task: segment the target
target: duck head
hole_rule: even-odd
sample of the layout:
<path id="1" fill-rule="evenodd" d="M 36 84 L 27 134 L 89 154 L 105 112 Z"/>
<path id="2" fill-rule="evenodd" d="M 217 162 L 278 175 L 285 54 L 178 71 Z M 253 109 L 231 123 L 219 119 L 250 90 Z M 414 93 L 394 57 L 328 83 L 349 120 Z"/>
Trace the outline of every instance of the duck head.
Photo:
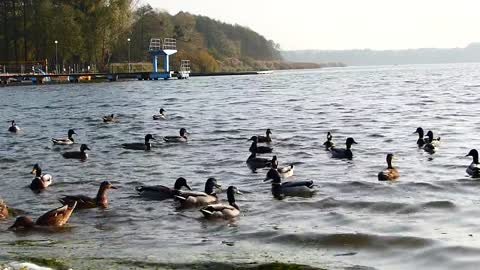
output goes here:
<path id="1" fill-rule="evenodd" d="M 281 184 L 281 179 L 280 175 L 276 169 L 272 168 L 267 172 L 267 173 L 266 177 L 263 182 L 268 182 L 266 181 L 272 180 L 272 184 Z"/>
<path id="2" fill-rule="evenodd" d="M 420 127 L 419 126 L 413 134 L 415 134 L 415 133 L 419 134 L 419 138 L 421 138 L 421 140 L 424 136 L 424 132 L 423 128 Z"/>
<path id="3" fill-rule="evenodd" d="M 179 132 L 181 137 L 187 137 L 184 135 L 189 134 L 185 128 L 181 128 Z"/>
<path id="4" fill-rule="evenodd" d="M 116 186 L 112 186 L 114 185 L 109 181 L 103 181 L 100 185 L 100 189 L 106 190 L 109 189 L 117 189 L 117 187 Z"/>
<path id="5" fill-rule="evenodd" d="M 267 137 L 268 136 L 272 134 L 271 129 L 267 129 L 266 132 Z"/>
<path id="6" fill-rule="evenodd" d="M 387 154 L 386 158 L 387 164 L 389 169 L 392 169 L 393 168 L 392 163 L 393 158 L 394 160 L 394 154 L 390 153 L 388 154 Z"/>
<path id="7" fill-rule="evenodd" d="M 257 136 L 253 136 L 248 140 L 246 141 L 253 141 L 254 143 L 258 143 L 258 137 Z"/>
<path id="8" fill-rule="evenodd" d="M 217 180 L 215 178 L 211 177 L 212 178 L 208 178 L 205 184 L 205 193 L 210 195 L 215 193 L 215 188 L 221 188 L 221 185 L 217 184 Z"/>
<path id="9" fill-rule="evenodd" d="M 11 126 L 15 126 L 16 124 L 15 125 L 15 120 L 12 120 L 11 122 Z"/>
<path id="10" fill-rule="evenodd" d="M 275 169 L 279 168 L 278 167 L 278 163 L 277 156 L 273 156 L 271 162 L 271 167 Z"/>
<path id="11" fill-rule="evenodd" d="M 333 137 L 329 131 L 327 134 L 327 141 L 331 141 Z"/>
<path id="12" fill-rule="evenodd" d="M 227 190 L 227 196 L 229 204 L 233 206 L 238 209 L 238 207 L 235 202 L 235 194 L 237 194 L 242 195 L 243 193 L 238 190 L 235 186 L 229 186 Z"/>
<path id="13" fill-rule="evenodd" d="M 154 135 L 148 134 L 145 136 L 145 144 L 148 144 L 150 140 L 157 140 L 152 136 Z"/>
<path id="14" fill-rule="evenodd" d="M 468 154 L 465 156 L 469 156 L 473 157 L 473 163 L 475 164 L 479 164 L 479 155 L 477 150 L 475 149 L 471 149 L 473 150 L 470 150 Z"/>
<path id="15" fill-rule="evenodd" d="M 73 129 L 69 129 L 68 132 L 68 138 L 72 140 L 72 136 L 75 134 L 76 135 L 75 131 Z"/>
<path id="16" fill-rule="evenodd" d="M 188 190 L 192 190 L 187 183 L 187 180 L 185 178 L 181 177 L 177 179 L 174 185 L 174 189 L 176 190 L 180 190 L 183 187 L 187 188 Z"/>
<path id="17" fill-rule="evenodd" d="M 433 136 L 434 136 L 432 131 L 430 130 L 429 130 L 426 135 L 427 136 L 430 143 L 433 141 Z"/>
<path id="18" fill-rule="evenodd" d="M 86 144 L 82 144 L 80 148 L 80 152 L 85 152 L 86 150 L 90 150 L 90 149 Z"/>
<path id="19" fill-rule="evenodd" d="M 349 137 L 348 139 L 347 137 L 346 144 L 348 150 L 350 148 L 352 144 L 357 144 L 357 143 L 353 138 Z"/>
<path id="20" fill-rule="evenodd" d="M 8 228 L 8 230 L 16 230 L 29 229 L 34 227 L 35 225 L 32 219 L 28 217 L 24 216 L 19 216 L 15 221 L 13 225 Z"/>
<path id="21" fill-rule="evenodd" d="M 163 115 L 165 111 L 163 108 L 160 108 L 159 113 Z"/>
<path id="22" fill-rule="evenodd" d="M 42 172 L 42 170 L 38 164 L 38 163 L 34 165 L 32 170 L 31 173 L 32 174 L 36 175 L 36 177 L 40 177 Z"/>

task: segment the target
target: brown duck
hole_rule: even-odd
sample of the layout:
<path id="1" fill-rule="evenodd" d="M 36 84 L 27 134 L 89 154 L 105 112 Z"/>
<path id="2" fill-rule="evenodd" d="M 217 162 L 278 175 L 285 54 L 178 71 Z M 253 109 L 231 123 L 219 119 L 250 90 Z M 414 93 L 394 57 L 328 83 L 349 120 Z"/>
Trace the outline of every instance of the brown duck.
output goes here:
<path id="1" fill-rule="evenodd" d="M 58 200 L 63 204 L 70 204 L 76 201 L 77 205 L 77 209 L 84 209 L 95 208 L 99 207 L 102 208 L 106 208 L 108 202 L 107 198 L 106 193 L 108 189 L 118 189 L 114 186 L 108 181 L 103 181 L 100 185 L 100 187 L 96 197 L 92 198 L 87 196 L 81 195 L 65 196 Z"/>
<path id="2" fill-rule="evenodd" d="M 5 204 L 3 200 L 0 200 L 0 219 L 4 219 L 8 218 L 9 214 L 8 208 L 6 204 Z"/>
<path id="3" fill-rule="evenodd" d="M 46 213 L 41 216 L 34 222 L 31 218 L 24 216 L 18 217 L 14 223 L 8 230 L 25 230 L 32 229 L 38 226 L 43 226 L 60 227 L 67 223 L 67 222 L 76 206 L 75 202 L 72 204 L 63 206 L 52 210 Z"/>

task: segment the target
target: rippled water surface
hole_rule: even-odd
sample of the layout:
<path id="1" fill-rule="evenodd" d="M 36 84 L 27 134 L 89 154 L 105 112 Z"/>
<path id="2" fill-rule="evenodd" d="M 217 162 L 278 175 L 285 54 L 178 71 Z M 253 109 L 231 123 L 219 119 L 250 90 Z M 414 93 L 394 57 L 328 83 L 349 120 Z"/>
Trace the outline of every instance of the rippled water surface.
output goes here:
<path id="1" fill-rule="evenodd" d="M 328 269 L 478 269 L 480 255 L 480 183 L 467 177 L 465 170 L 471 160 L 464 157 L 471 148 L 480 148 L 480 96 L 480 64 L 353 68 L 279 72 L 271 75 L 193 78 L 181 81 L 137 81 L 68 85 L 50 85 L 0 88 L 0 117 L 3 127 L 0 133 L 0 196 L 12 207 L 35 217 L 59 205 L 57 199 L 64 194 L 96 195 L 99 182 L 109 180 L 120 188 L 109 192 L 109 208 L 105 210 L 76 211 L 71 217 L 68 228 L 60 232 L 13 233 L 6 230 L 14 218 L 0 221 L 0 263 L 28 258 L 56 258 L 74 269 L 107 267 L 118 268 L 151 267 L 218 263 L 230 265 L 276 262 L 293 263 Z M 152 201 L 139 198 L 134 189 L 139 184 L 161 184 L 171 186 L 179 176 L 185 176 L 195 190 L 202 190 L 206 179 L 214 175 L 224 187 L 235 185 L 245 194 L 236 198 L 242 212 L 241 217 L 231 222 L 204 221 L 197 210 L 177 210 L 172 201 Z M 246 166 L 250 136 L 264 133 L 266 128 L 272 128 L 274 152 L 282 163 L 295 163 L 296 169 L 293 180 L 315 180 L 317 192 L 312 198 L 290 198 L 280 201 L 272 198 L 269 184 L 262 183 L 266 171 L 251 172 Z M 168 145 L 158 141 L 150 153 L 122 150 L 121 143 L 141 142 L 147 132 L 159 137 L 176 134 L 181 127 L 189 129 L 191 138 L 188 144 Z M 49 138 L 64 136 L 69 128 L 76 129 L 78 142 L 88 144 L 92 150 L 86 162 L 62 159 L 61 152 L 79 147 L 53 147 Z M 359 143 L 353 147 L 353 161 L 335 160 L 322 148 L 327 130 L 332 132 L 336 143 L 342 145 L 346 137 L 352 136 Z M 443 143 L 437 153 L 429 155 L 416 147 L 416 136 L 412 134 L 418 126 L 433 130 Z M 35 196 L 29 189 L 31 167 L 38 162 L 54 179 L 54 184 L 45 192 Z M 377 182 L 377 173 L 385 167 L 385 154 L 394 151 L 401 176 L 397 182 Z M 16 120 L 24 132 L 18 135 L 7 133 L 8 120 Z M 151 116 L 161 107 L 166 108 L 169 121 L 153 121 Z M 100 118 L 109 113 L 119 114 L 119 124 L 104 124 Z"/>

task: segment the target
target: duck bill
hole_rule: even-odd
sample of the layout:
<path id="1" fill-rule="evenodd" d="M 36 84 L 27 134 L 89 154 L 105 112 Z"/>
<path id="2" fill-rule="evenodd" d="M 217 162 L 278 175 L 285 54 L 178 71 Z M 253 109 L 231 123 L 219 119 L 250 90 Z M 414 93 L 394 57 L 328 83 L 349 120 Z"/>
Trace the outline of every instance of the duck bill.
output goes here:
<path id="1" fill-rule="evenodd" d="M 191 187 L 187 184 L 185 184 L 184 187 L 186 187 L 188 190 L 192 191 Z"/>
<path id="2" fill-rule="evenodd" d="M 244 194 L 240 191 L 238 190 L 237 189 L 236 194 L 241 195 L 242 195 Z"/>
<path id="3" fill-rule="evenodd" d="M 219 189 L 221 189 L 222 186 L 219 184 L 214 184 L 215 187 Z"/>
<path id="4" fill-rule="evenodd" d="M 32 169 L 31 174 L 36 174 L 36 169 Z"/>
<path id="5" fill-rule="evenodd" d="M 114 186 L 110 186 L 110 189 L 118 189 L 118 187 Z"/>
<path id="6" fill-rule="evenodd" d="M 273 179 L 267 178 L 266 178 L 262 181 L 264 182 L 268 182 L 272 180 Z"/>

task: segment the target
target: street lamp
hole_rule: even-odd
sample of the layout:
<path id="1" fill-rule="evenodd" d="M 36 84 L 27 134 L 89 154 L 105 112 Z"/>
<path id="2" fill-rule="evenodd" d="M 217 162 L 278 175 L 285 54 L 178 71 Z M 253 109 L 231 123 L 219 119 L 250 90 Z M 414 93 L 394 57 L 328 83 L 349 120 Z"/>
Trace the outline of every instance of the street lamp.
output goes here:
<path id="1" fill-rule="evenodd" d="M 129 74 L 131 72 L 130 59 L 130 43 L 131 39 L 129 38 L 127 39 L 128 45 L 128 70 Z"/>
<path id="2" fill-rule="evenodd" d="M 55 45 L 55 66 L 56 74 L 60 73 L 58 71 L 58 41 L 56 40 L 54 41 Z"/>

